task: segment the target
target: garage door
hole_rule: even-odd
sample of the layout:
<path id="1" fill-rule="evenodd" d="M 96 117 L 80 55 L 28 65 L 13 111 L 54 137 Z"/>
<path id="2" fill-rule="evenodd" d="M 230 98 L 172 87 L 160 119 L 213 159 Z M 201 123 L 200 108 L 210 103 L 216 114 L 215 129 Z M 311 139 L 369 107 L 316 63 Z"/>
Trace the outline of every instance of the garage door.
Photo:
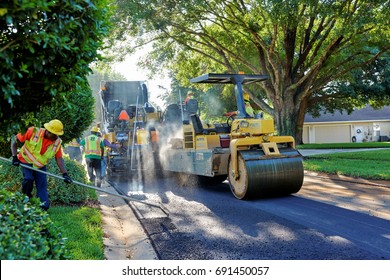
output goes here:
<path id="1" fill-rule="evenodd" d="M 344 125 L 342 126 L 338 125 L 336 126 L 318 126 L 314 127 L 315 131 L 315 143 L 340 143 L 351 142 L 350 126 L 348 125 Z"/>

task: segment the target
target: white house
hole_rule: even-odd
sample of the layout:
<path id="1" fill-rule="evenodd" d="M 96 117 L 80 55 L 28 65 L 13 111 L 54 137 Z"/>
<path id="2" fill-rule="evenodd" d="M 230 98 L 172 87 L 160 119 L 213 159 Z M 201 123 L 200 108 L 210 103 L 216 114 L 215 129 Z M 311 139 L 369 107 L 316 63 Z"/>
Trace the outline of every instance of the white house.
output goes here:
<path id="1" fill-rule="evenodd" d="M 310 114 L 306 114 L 303 129 L 303 143 L 334 143 L 359 142 L 390 141 L 390 106 L 386 106 L 379 110 L 375 110 L 369 105 L 365 108 L 353 111 L 349 116 L 346 112 L 342 114 L 338 111 L 333 114 L 328 113 L 324 114 L 317 118 L 313 118 Z"/>

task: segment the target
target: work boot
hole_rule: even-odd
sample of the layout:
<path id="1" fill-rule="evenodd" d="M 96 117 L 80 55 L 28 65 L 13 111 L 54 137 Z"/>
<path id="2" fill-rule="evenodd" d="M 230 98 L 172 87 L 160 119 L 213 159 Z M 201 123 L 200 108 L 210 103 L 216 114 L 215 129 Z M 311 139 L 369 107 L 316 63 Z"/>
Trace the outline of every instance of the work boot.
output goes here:
<path id="1" fill-rule="evenodd" d="M 100 179 L 96 178 L 96 185 L 99 189 L 101 186 L 102 182 L 100 178 L 98 178 Z"/>

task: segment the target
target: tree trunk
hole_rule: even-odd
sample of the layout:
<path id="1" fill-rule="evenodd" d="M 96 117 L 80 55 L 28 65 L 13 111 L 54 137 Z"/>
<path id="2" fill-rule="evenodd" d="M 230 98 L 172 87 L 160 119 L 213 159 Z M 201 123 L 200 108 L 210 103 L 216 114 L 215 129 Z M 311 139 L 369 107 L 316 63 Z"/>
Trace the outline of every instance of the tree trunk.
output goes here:
<path id="1" fill-rule="evenodd" d="M 298 106 L 297 119 L 295 130 L 295 140 L 297 145 L 302 144 L 304 144 L 303 139 L 303 128 L 305 115 L 307 110 L 308 102 L 308 98 L 305 98 L 301 103 L 299 107 Z"/>
<path id="2" fill-rule="evenodd" d="M 296 138 L 297 115 L 294 109 L 288 106 L 275 106 L 274 109 L 275 110 L 274 115 L 274 120 L 277 132 L 278 135 L 283 136 L 293 136 L 295 140 Z"/>
<path id="3" fill-rule="evenodd" d="M 278 136 L 292 136 L 295 140 L 296 144 L 303 144 L 303 131 L 304 117 L 306 112 L 307 104 L 306 100 L 301 101 L 297 105 L 297 101 L 293 99 L 294 94 L 285 94 L 283 99 L 278 102 L 274 102 L 274 120 Z"/>

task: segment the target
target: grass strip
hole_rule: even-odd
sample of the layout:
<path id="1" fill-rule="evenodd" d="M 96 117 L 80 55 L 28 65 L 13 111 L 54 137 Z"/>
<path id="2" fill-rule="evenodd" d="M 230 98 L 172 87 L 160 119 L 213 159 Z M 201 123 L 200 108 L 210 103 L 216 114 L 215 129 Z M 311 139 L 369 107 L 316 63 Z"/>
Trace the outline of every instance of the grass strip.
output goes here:
<path id="1" fill-rule="evenodd" d="M 371 179 L 390 180 L 390 150 L 377 150 L 375 151 L 352 152 L 329 154 L 311 156 L 305 157 L 303 164 L 305 170 L 334 174 Z"/>
<path id="2" fill-rule="evenodd" d="M 298 150 L 299 149 L 349 149 L 370 148 L 390 148 L 390 142 L 364 142 L 360 143 L 324 143 L 318 144 L 312 143 L 314 144 L 309 144 L 297 145 Z"/>
<path id="3" fill-rule="evenodd" d="M 74 206 L 70 207 L 66 206 L 56 206 L 49 209 L 50 217 L 54 224 L 60 228 L 63 236 L 67 238 L 66 247 L 69 252 L 70 258 L 74 260 L 104 260 L 104 254 L 103 235 L 101 214 L 99 209 L 87 207 L 87 206 L 78 207 Z"/>

